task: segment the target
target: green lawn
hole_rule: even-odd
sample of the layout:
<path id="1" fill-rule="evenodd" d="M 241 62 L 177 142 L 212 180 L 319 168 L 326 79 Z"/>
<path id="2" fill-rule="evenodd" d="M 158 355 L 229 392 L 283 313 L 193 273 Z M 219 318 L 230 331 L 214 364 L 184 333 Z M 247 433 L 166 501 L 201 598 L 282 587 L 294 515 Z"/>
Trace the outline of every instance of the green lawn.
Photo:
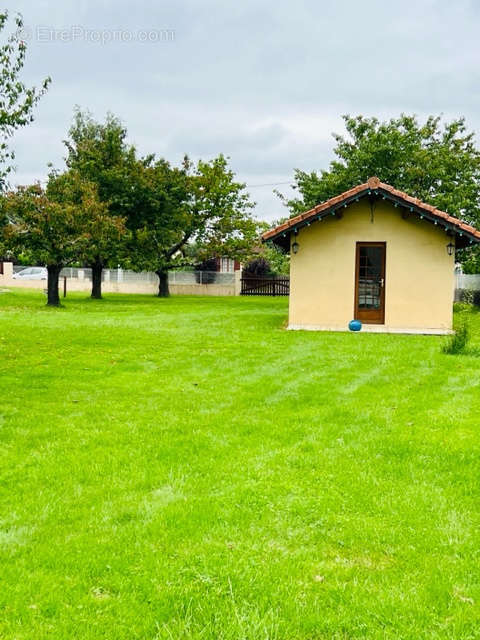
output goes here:
<path id="1" fill-rule="evenodd" d="M 366 638 L 371 639 L 480 638 L 480 314 L 468 312 L 474 336 L 470 356 L 441 354 L 442 337 L 284 331 L 288 300 L 263 298 L 173 298 L 165 301 L 143 296 L 110 296 L 98 303 L 70 294 L 63 309 L 46 309 L 41 293 L 0 293 L 0 639 L 226 639 L 233 640 Z"/>

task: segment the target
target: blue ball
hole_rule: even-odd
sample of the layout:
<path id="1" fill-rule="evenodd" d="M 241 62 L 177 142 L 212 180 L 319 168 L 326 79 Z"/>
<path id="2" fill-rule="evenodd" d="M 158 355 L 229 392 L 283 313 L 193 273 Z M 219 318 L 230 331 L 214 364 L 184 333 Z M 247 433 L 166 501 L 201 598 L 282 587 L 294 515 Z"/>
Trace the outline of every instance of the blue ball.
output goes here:
<path id="1" fill-rule="evenodd" d="M 348 326 L 350 331 L 360 331 L 362 327 L 362 325 L 361 321 L 355 319 L 351 321 L 350 322 Z"/>

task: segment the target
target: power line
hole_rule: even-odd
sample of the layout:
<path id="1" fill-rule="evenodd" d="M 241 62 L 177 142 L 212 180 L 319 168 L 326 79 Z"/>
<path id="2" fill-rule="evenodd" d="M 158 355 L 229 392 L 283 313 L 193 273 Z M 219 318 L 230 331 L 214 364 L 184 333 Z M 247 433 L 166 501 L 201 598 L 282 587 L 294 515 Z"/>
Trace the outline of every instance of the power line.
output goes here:
<path id="1" fill-rule="evenodd" d="M 260 184 L 246 185 L 246 188 L 262 187 L 271 186 L 287 185 L 291 185 L 294 183 L 288 182 L 278 182 L 276 183 L 270 183 Z"/>

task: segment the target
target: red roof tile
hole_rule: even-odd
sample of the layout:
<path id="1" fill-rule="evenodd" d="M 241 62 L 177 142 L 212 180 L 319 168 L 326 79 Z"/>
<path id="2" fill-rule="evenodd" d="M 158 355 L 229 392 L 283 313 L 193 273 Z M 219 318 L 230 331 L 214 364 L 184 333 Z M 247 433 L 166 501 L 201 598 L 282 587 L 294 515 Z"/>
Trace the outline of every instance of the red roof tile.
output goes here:
<path id="1" fill-rule="evenodd" d="M 453 230 L 461 235 L 464 231 L 473 241 L 480 242 L 480 231 L 467 223 L 411 196 L 404 192 L 400 191 L 389 185 L 380 181 L 377 177 L 370 177 L 368 181 L 326 201 L 309 210 L 290 219 L 278 226 L 266 232 L 262 236 L 263 241 L 271 240 L 285 233 L 298 226 L 302 226 L 306 222 L 315 218 L 318 214 L 346 201 L 359 194 L 366 195 L 369 190 L 393 196 L 405 206 L 413 205 L 421 211 L 425 211 L 434 218 L 448 223 Z"/>

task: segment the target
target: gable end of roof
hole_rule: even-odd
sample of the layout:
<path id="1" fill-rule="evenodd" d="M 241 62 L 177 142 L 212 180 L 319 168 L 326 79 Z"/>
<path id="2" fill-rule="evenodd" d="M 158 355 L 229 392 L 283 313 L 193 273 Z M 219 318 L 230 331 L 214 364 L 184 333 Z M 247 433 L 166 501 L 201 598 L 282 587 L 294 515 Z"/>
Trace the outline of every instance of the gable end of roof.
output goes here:
<path id="1" fill-rule="evenodd" d="M 262 242 L 272 242 L 288 250 L 290 245 L 290 234 L 296 232 L 302 228 L 331 215 L 339 216 L 340 210 L 348 207 L 348 205 L 365 197 L 379 198 L 393 202 L 394 206 L 405 209 L 434 224 L 443 226 L 447 232 L 457 235 L 457 247 L 461 248 L 469 244 L 480 243 L 480 231 L 467 223 L 411 196 L 373 177 L 366 182 L 326 201 L 309 210 L 290 219 L 263 234 Z"/>

